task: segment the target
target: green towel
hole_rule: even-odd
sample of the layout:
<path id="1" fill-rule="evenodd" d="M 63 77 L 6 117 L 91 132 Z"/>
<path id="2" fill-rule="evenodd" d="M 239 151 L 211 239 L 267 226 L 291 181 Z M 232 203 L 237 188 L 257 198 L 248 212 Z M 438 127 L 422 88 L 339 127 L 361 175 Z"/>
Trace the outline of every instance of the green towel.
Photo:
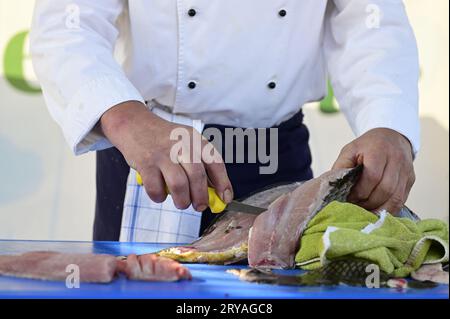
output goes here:
<path id="1" fill-rule="evenodd" d="M 363 258 L 371 261 L 379 265 L 380 269 L 395 277 L 405 277 L 418 268 L 423 264 L 428 264 L 448 261 L 449 255 L 448 243 L 449 239 L 448 225 L 444 222 L 436 219 L 429 219 L 416 222 L 406 218 L 397 218 L 386 212 L 381 212 L 378 216 L 356 205 L 334 201 L 321 210 L 309 223 L 301 238 L 300 247 L 295 259 L 297 265 L 304 269 L 314 269 L 324 265 L 327 261 L 346 256 Z"/>

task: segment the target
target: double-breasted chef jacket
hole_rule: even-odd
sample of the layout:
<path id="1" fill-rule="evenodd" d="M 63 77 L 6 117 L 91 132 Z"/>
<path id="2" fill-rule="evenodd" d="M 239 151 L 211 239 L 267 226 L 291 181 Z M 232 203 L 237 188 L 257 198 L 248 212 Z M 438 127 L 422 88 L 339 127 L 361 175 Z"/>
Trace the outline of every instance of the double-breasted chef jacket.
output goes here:
<path id="1" fill-rule="evenodd" d="M 417 85 L 419 70 L 416 43 L 402 0 L 132 0 L 39 0 L 36 4 L 30 36 L 31 52 L 35 71 L 40 81 L 50 113 L 60 126 L 71 149 L 77 154 L 111 147 L 110 142 L 94 127 L 103 113 L 114 105 L 128 100 L 153 101 L 170 108 L 172 112 L 211 123 L 241 127 L 271 127 L 291 118 L 306 102 L 320 100 L 326 93 L 329 78 L 342 111 L 357 136 L 375 127 L 388 127 L 401 133 L 409 139 L 416 153 L 419 147 L 418 95 Z"/>

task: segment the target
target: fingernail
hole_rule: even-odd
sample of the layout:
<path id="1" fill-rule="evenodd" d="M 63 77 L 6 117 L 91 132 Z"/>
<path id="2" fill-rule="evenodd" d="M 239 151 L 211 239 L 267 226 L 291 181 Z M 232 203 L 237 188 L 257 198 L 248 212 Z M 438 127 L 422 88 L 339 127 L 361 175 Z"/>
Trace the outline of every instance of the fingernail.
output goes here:
<path id="1" fill-rule="evenodd" d="M 207 209 L 207 206 L 205 205 L 200 205 L 197 209 L 198 212 L 202 212 Z"/>
<path id="2" fill-rule="evenodd" d="M 224 192 L 223 196 L 223 200 L 228 204 L 229 203 L 233 200 L 233 196 L 230 190 L 228 189 L 227 188 Z"/>

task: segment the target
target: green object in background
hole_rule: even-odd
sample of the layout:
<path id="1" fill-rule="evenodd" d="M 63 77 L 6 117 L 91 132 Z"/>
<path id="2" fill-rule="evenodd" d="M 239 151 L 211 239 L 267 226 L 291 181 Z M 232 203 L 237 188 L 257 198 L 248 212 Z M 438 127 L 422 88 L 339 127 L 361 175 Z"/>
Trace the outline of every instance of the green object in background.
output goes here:
<path id="1" fill-rule="evenodd" d="M 334 93 L 331 85 L 329 81 L 327 82 L 328 92 L 328 93 L 326 97 L 320 102 L 319 106 L 320 110 L 324 113 L 334 113 L 339 112 L 338 106 L 336 102 L 334 97 Z"/>
<path id="2" fill-rule="evenodd" d="M 323 265 L 329 260 L 341 258 L 360 258 L 368 260 L 379 266 L 381 270 L 394 277 L 405 277 L 425 263 L 435 263 L 448 261 L 449 255 L 449 241 L 448 226 L 445 222 L 435 219 L 428 219 L 415 222 L 406 218 L 397 218 L 386 212 L 380 214 L 380 217 L 356 205 L 334 201 L 321 210 L 309 223 L 301 239 L 301 245 L 295 259 L 297 265 L 304 269 L 315 269 Z"/>
<path id="3" fill-rule="evenodd" d="M 41 93 L 41 88 L 32 86 L 25 80 L 23 64 L 26 57 L 24 47 L 26 38 L 28 34 L 28 31 L 22 31 L 13 36 L 8 43 L 5 50 L 3 62 L 4 72 L 6 80 L 15 88 L 21 91 L 29 93 Z"/>

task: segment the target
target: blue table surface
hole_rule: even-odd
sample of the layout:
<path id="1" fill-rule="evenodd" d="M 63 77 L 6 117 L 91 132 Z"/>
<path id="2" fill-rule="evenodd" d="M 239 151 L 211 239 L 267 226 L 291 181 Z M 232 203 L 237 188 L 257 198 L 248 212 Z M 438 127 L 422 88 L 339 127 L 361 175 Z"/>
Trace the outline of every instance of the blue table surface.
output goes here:
<path id="1" fill-rule="evenodd" d="M 194 280 L 170 283 L 131 281 L 122 276 L 107 284 L 95 284 L 81 283 L 79 288 L 66 289 L 65 282 L 55 282 L 0 276 L 0 298 L 184 298 L 261 298 L 265 299 L 290 298 L 319 298 L 328 299 L 332 298 L 395 299 L 449 299 L 448 285 L 441 285 L 432 289 L 409 289 L 401 290 L 385 288 L 373 289 L 340 285 L 336 287 L 295 287 L 248 283 L 241 281 L 235 276 L 226 272 L 229 268 L 242 268 L 247 266 L 224 266 L 200 264 L 189 264 L 185 265 L 190 269 Z M 104 253 L 116 255 L 126 255 L 132 253 L 150 253 L 171 246 L 171 244 L 101 242 L 45 241 L 30 241 L 0 240 L 0 254 L 16 254 L 29 251 L 46 250 L 75 253 Z M 300 270 L 287 270 L 279 272 L 289 274 L 298 274 Z"/>

